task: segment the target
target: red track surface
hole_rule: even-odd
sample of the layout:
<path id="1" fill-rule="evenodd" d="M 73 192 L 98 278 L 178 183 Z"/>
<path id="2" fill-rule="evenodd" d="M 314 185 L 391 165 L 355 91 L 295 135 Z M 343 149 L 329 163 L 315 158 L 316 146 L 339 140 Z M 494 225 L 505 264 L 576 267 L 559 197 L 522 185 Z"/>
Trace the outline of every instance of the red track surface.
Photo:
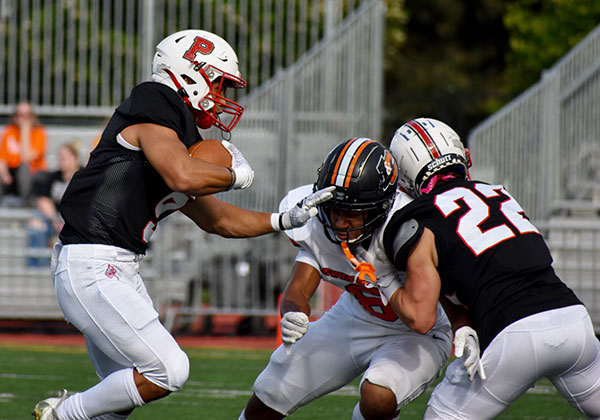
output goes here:
<path id="1" fill-rule="evenodd" d="M 175 338 L 182 347 L 195 348 L 203 347 L 220 348 L 259 349 L 272 350 L 276 348 L 277 344 L 276 337 L 226 336 L 186 336 Z M 0 333 L 0 343 L 40 345 L 53 345 L 84 346 L 84 340 L 83 336 L 75 334 L 49 334 L 27 333 Z"/>

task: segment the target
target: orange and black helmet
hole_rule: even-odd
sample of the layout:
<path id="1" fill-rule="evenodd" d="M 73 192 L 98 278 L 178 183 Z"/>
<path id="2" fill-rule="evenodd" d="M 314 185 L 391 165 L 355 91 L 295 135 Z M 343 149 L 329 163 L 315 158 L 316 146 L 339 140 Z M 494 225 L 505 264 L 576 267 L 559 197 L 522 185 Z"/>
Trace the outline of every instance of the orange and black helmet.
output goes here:
<path id="1" fill-rule="evenodd" d="M 392 205 L 396 191 L 398 179 L 398 169 L 395 161 L 389 150 L 379 142 L 368 138 L 352 138 L 337 145 L 327 156 L 318 171 L 318 178 L 314 188 L 317 190 L 331 186 L 335 186 L 333 198 L 318 206 L 318 218 L 324 226 L 327 237 L 333 242 L 340 243 L 330 220 L 328 209 L 334 208 L 342 210 L 363 212 L 365 221 L 363 226 L 352 230 L 362 229 L 362 234 L 350 242 L 354 244 L 361 242 L 370 237 L 375 229 L 384 219 Z"/>

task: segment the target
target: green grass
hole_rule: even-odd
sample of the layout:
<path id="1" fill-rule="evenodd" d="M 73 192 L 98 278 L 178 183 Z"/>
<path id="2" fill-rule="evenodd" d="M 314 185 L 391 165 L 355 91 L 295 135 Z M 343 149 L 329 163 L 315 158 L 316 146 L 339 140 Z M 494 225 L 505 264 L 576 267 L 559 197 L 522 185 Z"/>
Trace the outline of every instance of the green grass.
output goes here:
<path id="1" fill-rule="evenodd" d="M 251 387 L 255 377 L 267 363 L 270 352 L 262 351 L 207 349 L 186 349 L 191 361 L 190 379 L 182 391 L 138 409 L 130 416 L 131 420 L 151 419 L 156 420 L 190 419 L 199 420 L 237 419 L 251 393 Z M 63 387 L 73 390 L 83 390 L 96 383 L 97 379 L 83 347 L 0 345 L 0 420 L 12 420 L 31 419 L 30 411 L 38 400 L 54 394 Z M 505 412 L 499 419 L 555 420 L 578 419 L 584 418 L 564 401 L 548 381 L 543 380 Z M 352 410 L 358 398 L 357 380 L 341 390 L 320 399 L 299 410 L 288 418 L 295 420 L 338 419 L 350 419 Z M 402 409 L 401 420 L 421 419 L 424 411 L 429 392 Z"/>

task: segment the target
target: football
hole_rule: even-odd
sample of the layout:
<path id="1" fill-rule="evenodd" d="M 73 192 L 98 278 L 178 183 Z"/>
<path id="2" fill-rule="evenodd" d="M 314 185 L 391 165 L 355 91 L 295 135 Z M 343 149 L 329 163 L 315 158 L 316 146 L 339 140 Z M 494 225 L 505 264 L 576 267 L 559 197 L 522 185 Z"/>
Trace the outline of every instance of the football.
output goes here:
<path id="1" fill-rule="evenodd" d="M 232 154 L 225 148 L 220 140 L 212 139 L 204 139 L 194 144 L 188 149 L 189 155 L 195 158 L 202 159 L 221 166 L 232 167 Z"/>

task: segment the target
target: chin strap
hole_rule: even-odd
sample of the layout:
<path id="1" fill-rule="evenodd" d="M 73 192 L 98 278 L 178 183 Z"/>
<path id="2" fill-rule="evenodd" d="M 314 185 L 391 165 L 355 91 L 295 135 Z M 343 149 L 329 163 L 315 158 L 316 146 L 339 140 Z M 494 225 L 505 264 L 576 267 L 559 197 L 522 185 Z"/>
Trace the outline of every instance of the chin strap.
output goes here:
<path id="1" fill-rule="evenodd" d="M 168 74 L 175 86 L 179 95 L 190 109 L 196 118 L 196 125 L 201 128 L 204 129 L 210 128 L 214 122 L 208 112 L 196 110 L 192 105 L 188 95 L 186 91 L 181 85 L 171 71 L 167 69 L 163 70 Z"/>
<path id="2" fill-rule="evenodd" d="M 368 288 L 372 288 L 377 280 L 375 273 L 375 268 L 371 263 L 361 262 L 354 256 L 350 250 L 347 242 L 342 242 L 341 246 L 346 257 L 352 264 L 354 268 L 354 271 L 358 272 L 355 277 L 355 282 L 364 286 Z"/>
<path id="3" fill-rule="evenodd" d="M 190 103 L 189 96 L 185 90 L 178 81 L 171 71 L 165 68 L 164 71 L 168 74 L 175 86 L 177 90 L 177 92 L 182 98 L 187 105 L 191 108 L 192 108 L 191 101 Z"/>
<path id="4" fill-rule="evenodd" d="M 234 116 L 233 120 L 226 126 L 220 119 L 219 115 L 214 112 L 214 108 L 210 110 L 204 110 L 201 105 L 199 105 L 203 110 L 199 110 L 193 107 L 188 94 L 170 70 L 165 68 L 164 70 L 169 76 L 176 88 L 177 92 L 193 113 L 196 118 L 196 125 L 204 130 L 214 125 L 222 131 L 229 133 L 235 126 L 243 114 L 244 108 L 240 105 L 229 100 L 220 94 L 215 96 L 219 99 L 225 101 L 220 104 L 223 108 L 238 110 L 237 112 L 232 112 L 227 110 L 223 111 Z M 203 73 L 203 76 L 210 87 L 210 80 Z M 196 63 L 196 66 L 202 65 L 205 63 Z M 233 102 L 237 107 L 230 106 Z"/>

